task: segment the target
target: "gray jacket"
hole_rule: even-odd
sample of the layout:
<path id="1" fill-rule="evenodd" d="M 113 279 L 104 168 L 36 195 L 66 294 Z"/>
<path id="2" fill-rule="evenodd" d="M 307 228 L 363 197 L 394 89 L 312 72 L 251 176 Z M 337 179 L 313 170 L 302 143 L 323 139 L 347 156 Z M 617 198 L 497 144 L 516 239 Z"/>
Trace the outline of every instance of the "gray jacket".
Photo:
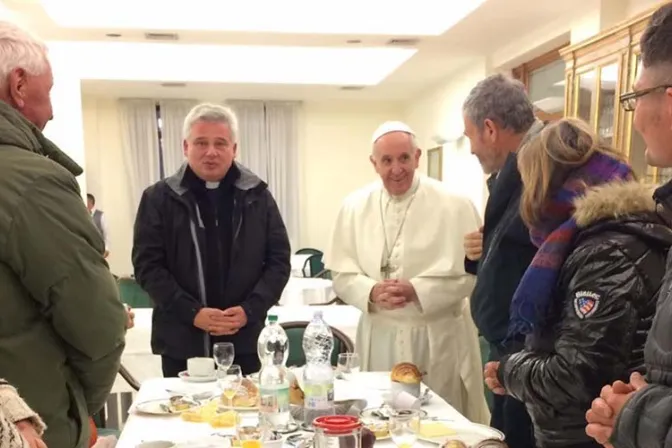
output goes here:
<path id="1" fill-rule="evenodd" d="M 672 251 L 667 260 L 666 278 L 661 288 L 655 319 L 647 339 L 645 350 L 645 359 L 647 370 L 647 381 L 649 385 L 633 396 L 622 410 L 616 423 L 612 443 L 615 448 L 672 448 Z M 654 196 L 658 204 L 658 210 L 668 223 L 672 223 L 672 181 L 657 189 Z"/>

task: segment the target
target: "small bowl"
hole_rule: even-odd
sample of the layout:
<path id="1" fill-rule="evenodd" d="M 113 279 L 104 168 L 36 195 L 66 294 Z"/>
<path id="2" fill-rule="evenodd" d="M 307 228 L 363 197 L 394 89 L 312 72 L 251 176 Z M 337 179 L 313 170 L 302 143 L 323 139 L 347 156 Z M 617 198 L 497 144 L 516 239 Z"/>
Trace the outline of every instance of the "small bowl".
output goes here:
<path id="1" fill-rule="evenodd" d="M 137 445 L 136 444 L 136 448 L 171 448 L 175 446 L 175 443 L 167 441 L 146 441 L 148 442 L 143 442 Z"/>
<path id="2" fill-rule="evenodd" d="M 421 394 L 421 384 L 419 383 L 411 384 L 403 383 L 392 381 L 391 384 L 390 390 L 392 394 L 396 394 L 403 391 L 408 393 L 417 398 L 419 398 Z"/>

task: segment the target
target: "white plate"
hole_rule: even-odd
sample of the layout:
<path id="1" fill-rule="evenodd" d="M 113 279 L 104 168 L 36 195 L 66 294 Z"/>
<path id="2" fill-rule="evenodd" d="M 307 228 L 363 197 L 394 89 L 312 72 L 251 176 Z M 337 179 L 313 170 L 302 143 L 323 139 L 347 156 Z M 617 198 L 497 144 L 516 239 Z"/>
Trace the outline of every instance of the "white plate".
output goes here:
<path id="1" fill-rule="evenodd" d="M 170 405 L 170 399 L 156 399 L 138 403 L 135 407 L 135 411 L 138 413 L 151 415 L 174 416 L 179 415 L 186 410 L 178 411 L 168 411 L 165 407 Z"/>
<path id="2" fill-rule="evenodd" d="M 212 382 L 216 381 L 216 377 L 215 375 L 203 377 L 195 377 L 189 376 L 189 375 L 187 371 L 183 371 L 178 374 L 178 377 L 184 381 L 188 382 L 197 383 Z"/>
<path id="3" fill-rule="evenodd" d="M 417 439 L 438 445 L 442 445 L 451 440 L 458 440 L 464 443 L 468 446 L 472 446 L 481 442 L 487 439 L 493 439 L 504 440 L 504 434 L 497 430 L 487 426 L 474 423 L 468 423 L 448 422 L 443 423 L 449 428 L 456 432 L 454 435 L 444 436 L 432 438 L 427 438 L 420 436 Z"/>

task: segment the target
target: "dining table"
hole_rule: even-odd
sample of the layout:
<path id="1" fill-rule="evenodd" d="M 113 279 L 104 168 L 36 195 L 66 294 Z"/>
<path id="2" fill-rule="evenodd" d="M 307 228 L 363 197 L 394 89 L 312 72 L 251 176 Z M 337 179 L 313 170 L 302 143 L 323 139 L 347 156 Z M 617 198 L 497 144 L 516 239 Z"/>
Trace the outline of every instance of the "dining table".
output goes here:
<path id="1" fill-rule="evenodd" d="M 154 378 L 144 382 L 129 411 L 129 415 L 117 444 L 116 448 L 136 448 L 140 443 L 164 441 L 175 443 L 184 443 L 199 439 L 220 435 L 233 435 L 236 428 L 222 429 L 215 429 L 207 423 L 197 423 L 184 421 L 178 414 L 164 415 L 146 415 L 137 411 L 138 405 L 153 400 L 168 399 L 176 394 L 200 394 L 210 391 L 217 391 L 217 383 L 189 383 L 177 378 Z M 389 394 L 391 383 L 389 372 L 361 372 L 350 375 L 347 379 L 335 379 L 334 394 L 335 401 L 352 400 L 366 400 L 366 409 L 381 407 L 385 399 L 385 394 Z M 421 408 L 431 418 L 463 425 L 469 425 L 470 421 L 443 399 L 429 391 L 429 398 Z M 390 448 L 396 446 L 390 438 L 376 441 L 376 448 Z M 251 414 L 257 411 L 246 411 Z"/>

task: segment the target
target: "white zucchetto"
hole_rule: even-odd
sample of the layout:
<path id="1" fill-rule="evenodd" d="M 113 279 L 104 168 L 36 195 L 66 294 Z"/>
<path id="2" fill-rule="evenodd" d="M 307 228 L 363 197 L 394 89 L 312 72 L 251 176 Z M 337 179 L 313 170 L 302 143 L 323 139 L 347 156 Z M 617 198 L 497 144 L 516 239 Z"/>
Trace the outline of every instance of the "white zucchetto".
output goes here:
<path id="1" fill-rule="evenodd" d="M 403 132 L 415 136 L 413 130 L 406 124 L 402 122 L 398 121 L 388 121 L 379 126 L 373 134 L 372 139 L 372 143 L 374 143 L 383 136 L 389 133 L 394 132 Z"/>

